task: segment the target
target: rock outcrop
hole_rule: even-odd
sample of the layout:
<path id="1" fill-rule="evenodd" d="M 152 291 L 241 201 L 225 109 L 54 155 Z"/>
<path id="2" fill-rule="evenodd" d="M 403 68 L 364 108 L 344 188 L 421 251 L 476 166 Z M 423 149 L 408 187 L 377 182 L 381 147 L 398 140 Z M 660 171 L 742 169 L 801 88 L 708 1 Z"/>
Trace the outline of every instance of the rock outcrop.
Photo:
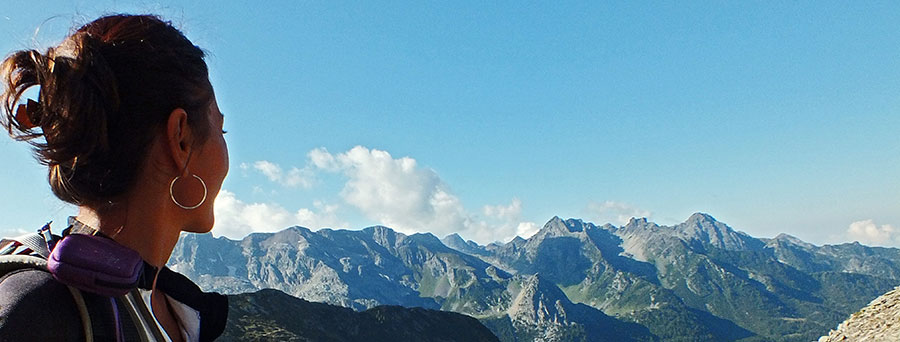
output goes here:
<path id="1" fill-rule="evenodd" d="M 873 300 L 870 304 L 854 314 L 838 326 L 837 330 L 833 330 L 826 336 L 821 337 L 818 342 L 866 341 L 900 341 L 900 286 L 891 291 Z"/>

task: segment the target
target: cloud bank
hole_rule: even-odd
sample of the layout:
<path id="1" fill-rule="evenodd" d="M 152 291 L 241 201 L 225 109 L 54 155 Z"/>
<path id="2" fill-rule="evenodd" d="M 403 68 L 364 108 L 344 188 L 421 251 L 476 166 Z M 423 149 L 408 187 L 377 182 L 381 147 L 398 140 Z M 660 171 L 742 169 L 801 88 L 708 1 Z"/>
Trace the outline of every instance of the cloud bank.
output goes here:
<path id="1" fill-rule="evenodd" d="M 256 162 L 252 165 L 254 169 L 265 175 L 268 179 L 281 185 L 289 187 L 310 188 L 313 184 L 314 175 L 312 173 L 309 169 L 301 169 L 294 167 L 286 172 L 278 165 L 268 161 L 263 160 Z"/>
<path id="2" fill-rule="evenodd" d="M 216 199 L 214 208 L 216 221 L 213 233 L 219 236 L 225 236 L 232 239 L 240 239 L 253 232 L 276 232 L 292 226 L 298 225 L 314 229 L 325 227 L 346 227 L 347 223 L 337 218 L 338 205 L 327 205 L 321 202 L 316 202 L 313 209 L 302 208 L 292 212 L 276 204 L 266 203 L 246 203 L 236 198 L 235 194 L 223 188 Z"/>
<path id="3" fill-rule="evenodd" d="M 311 165 L 324 172 L 342 173 L 347 179 L 339 196 L 348 204 L 358 209 L 365 217 L 404 233 L 430 232 L 440 237 L 453 233 L 458 233 L 466 238 L 485 243 L 496 241 L 507 241 L 518 235 L 533 234 L 535 223 L 523 221 L 521 215 L 521 202 L 515 198 L 509 206 L 484 206 L 483 218 L 467 211 L 459 198 L 453 194 L 449 187 L 434 170 L 419 166 L 415 159 L 408 157 L 395 158 L 385 151 L 357 146 L 346 152 L 333 154 L 322 148 L 312 150 L 307 155 Z"/>
<path id="4" fill-rule="evenodd" d="M 851 241 L 857 241 L 865 245 L 880 246 L 896 246 L 900 239 L 900 231 L 888 224 L 879 226 L 871 219 L 857 221 L 850 224 L 846 232 L 847 237 Z"/>
<path id="5" fill-rule="evenodd" d="M 635 207 L 626 203 L 611 201 L 606 201 L 602 203 L 592 202 L 588 204 L 586 211 L 593 221 L 599 224 L 610 223 L 620 225 L 624 225 L 628 223 L 631 218 L 651 218 L 652 213 L 650 211 Z"/>
<path id="6" fill-rule="evenodd" d="M 430 232 L 441 238 L 454 232 L 483 244 L 499 241 L 506 242 L 517 236 L 530 237 L 541 227 L 522 218 L 522 201 L 515 197 L 508 204 L 484 205 L 480 211 L 470 211 L 433 169 L 421 166 L 411 157 L 396 158 L 386 151 L 357 146 L 345 152 L 332 153 L 323 148 L 314 149 L 307 153 L 306 164 L 303 168 L 292 167 L 288 170 L 275 163 L 265 160 L 241 164 L 242 170 L 254 170 L 276 184 L 290 188 L 309 189 L 315 186 L 317 177 L 321 174 L 339 175 L 343 186 L 338 196 L 343 203 L 327 205 L 317 201 L 313 208 L 289 210 L 275 203 L 246 203 L 238 199 L 234 193 L 224 190 L 220 194 L 215 206 L 217 221 L 214 233 L 232 238 L 241 238 L 252 232 L 273 232 L 295 225 L 316 229 L 323 227 L 348 227 L 347 223 L 338 219 L 338 208 L 357 210 L 366 219 L 406 234 Z M 254 191 L 263 192 L 262 188 L 257 186 Z"/>

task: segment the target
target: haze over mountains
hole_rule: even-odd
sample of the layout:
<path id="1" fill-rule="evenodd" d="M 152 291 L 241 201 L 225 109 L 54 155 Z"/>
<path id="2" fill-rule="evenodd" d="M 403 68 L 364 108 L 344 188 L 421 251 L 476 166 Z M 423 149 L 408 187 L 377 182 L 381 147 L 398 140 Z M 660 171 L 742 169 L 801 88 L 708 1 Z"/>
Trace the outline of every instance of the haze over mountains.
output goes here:
<path id="1" fill-rule="evenodd" d="M 204 289 L 234 294 L 272 288 L 309 301 L 326 303 L 362 311 L 386 304 L 457 312 L 477 318 L 502 341 L 628 341 L 808 341 L 817 339 L 876 297 L 900 284 L 900 250 L 851 244 L 815 246 L 784 234 L 772 239 L 758 239 L 736 230 L 706 214 L 698 213 L 676 226 L 660 226 L 645 219 L 633 219 L 624 226 L 598 225 L 580 220 L 554 217 L 529 239 L 517 238 L 505 244 L 479 245 L 454 234 L 440 239 L 429 233 L 405 235 L 379 225 L 356 231 L 323 229 L 315 232 L 295 226 L 276 233 L 252 234 L 239 241 L 205 235 L 185 235 L 176 247 L 168 265 L 192 278 Z"/>

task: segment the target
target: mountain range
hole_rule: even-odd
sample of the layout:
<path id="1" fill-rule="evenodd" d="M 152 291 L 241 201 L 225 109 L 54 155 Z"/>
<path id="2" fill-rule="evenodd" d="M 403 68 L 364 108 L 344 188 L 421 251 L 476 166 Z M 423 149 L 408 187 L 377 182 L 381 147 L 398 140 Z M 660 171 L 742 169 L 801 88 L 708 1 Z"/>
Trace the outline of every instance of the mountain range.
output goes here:
<path id="1" fill-rule="evenodd" d="M 771 239 L 756 238 L 736 230 L 706 214 L 696 213 L 679 225 L 661 226 L 644 219 L 633 219 L 623 226 L 599 225 L 576 219 L 552 218 L 534 235 L 526 239 L 518 237 L 509 242 L 480 245 L 454 234 L 441 239 L 429 233 L 406 235 L 380 225 L 359 230 L 310 229 L 295 226 L 276 233 L 256 233 L 239 240 L 195 234 L 183 236 L 173 252 L 169 266 L 195 280 L 203 289 L 235 294 L 274 288 L 301 299 L 364 311 L 386 305 L 451 311 L 475 317 L 502 341 L 804 341 L 816 340 L 871 300 L 900 284 L 900 250 L 851 244 L 816 246 L 784 234 Z"/>

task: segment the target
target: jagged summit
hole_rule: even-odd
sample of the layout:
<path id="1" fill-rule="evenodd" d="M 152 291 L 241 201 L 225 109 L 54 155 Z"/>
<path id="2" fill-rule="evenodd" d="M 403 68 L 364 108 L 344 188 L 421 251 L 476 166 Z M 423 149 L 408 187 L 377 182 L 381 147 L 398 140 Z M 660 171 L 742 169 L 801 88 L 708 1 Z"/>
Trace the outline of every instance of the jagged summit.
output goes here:
<path id="1" fill-rule="evenodd" d="M 409 236 L 406 238 L 410 241 L 434 248 L 446 247 L 441 241 L 441 240 L 434 235 L 430 233 L 417 233 Z"/>
<path id="2" fill-rule="evenodd" d="M 625 231 L 630 231 L 651 230 L 659 227 L 655 222 L 649 222 L 647 218 L 636 218 L 632 217 L 621 229 Z"/>
<path id="3" fill-rule="evenodd" d="M 791 235 L 785 233 L 781 233 L 769 242 L 771 243 L 773 241 L 784 242 L 800 246 L 806 248 L 813 248 L 816 246 L 812 244 L 804 241 L 803 241 L 798 238 Z"/>
<path id="4" fill-rule="evenodd" d="M 559 236 L 563 236 L 578 232 L 583 231 L 583 221 L 571 219 L 565 221 L 558 216 L 554 216 L 550 221 L 548 221 L 534 237 L 540 235 Z"/>
<path id="5" fill-rule="evenodd" d="M 449 241 L 460 242 L 465 243 L 465 240 L 457 233 L 452 233 L 443 238 L 442 241 Z"/>
<path id="6" fill-rule="evenodd" d="M 500 248 L 504 245 L 496 242 L 486 245 L 488 246 L 482 246 L 471 240 L 464 240 L 458 233 L 453 233 L 440 240 L 444 245 L 458 251 L 466 253 L 480 255 L 485 254 L 487 248 Z"/>
<path id="7" fill-rule="evenodd" d="M 363 229 L 363 231 L 368 231 L 380 234 L 383 233 L 394 233 L 401 234 L 403 233 L 398 233 L 392 229 L 392 228 L 380 225 L 376 225 L 374 226 L 370 226 Z"/>
<path id="8" fill-rule="evenodd" d="M 396 231 L 391 228 L 385 226 L 377 225 L 364 228 L 362 231 L 371 236 L 377 241 L 382 241 L 386 242 L 389 241 L 391 245 L 398 240 L 406 239 L 407 235 Z"/>
<path id="9" fill-rule="evenodd" d="M 234 240 L 232 241 L 253 240 L 263 240 L 268 239 L 275 235 L 282 234 L 290 234 L 298 232 L 306 231 L 310 231 L 308 228 L 300 226 L 291 226 L 280 231 L 274 232 L 253 232 L 249 234 L 243 239 Z"/>
<path id="10" fill-rule="evenodd" d="M 696 212 L 690 216 L 686 222 L 689 223 L 699 223 L 703 222 L 714 223 L 718 223 L 718 221 L 712 216 L 706 213 L 698 212 Z"/>
<path id="11" fill-rule="evenodd" d="M 458 250 L 465 249 L 469 246 L 464 239 L 460 235 L 456 233 L 452 233 L 441 239 L 441 242 L 447 246 Z"/>
<path id="12" fill-rule="evenodd" d="M 567 321 L 566 307 L 571 305 L 572 303 L 556 285 L 543 279 L 539 274 L 535 274 L 526 278 L 522 283 L 522 288 L 511 305 L 507 312 L 513 320 L 536 324 L 543 322 L 563 323 Z"/>
<path id="13" fill-rule="evenodd" d="M 646 217 L 636 218 L 637 217 L 632 217 L 627 224 L 628 225 L 644 225 L 648 223 L 648 219 Z"/>
<path id="14" fill-rule="evenodd" d="M 690 216 L 687 221 L 674 227 L 676 231 L 680 234 L 682 238 L 689 242 L 697 242 L 710 245 L 714 247 L 730 250 L 743 250 L 755 247 L 761 247 L 761 242 L 746 235 L 735 231 L 727 225 L 718 221 L 710 215 L 698 212 Z M 754 246 L 750 246 L 750 239 L 755 242 Z"/>

